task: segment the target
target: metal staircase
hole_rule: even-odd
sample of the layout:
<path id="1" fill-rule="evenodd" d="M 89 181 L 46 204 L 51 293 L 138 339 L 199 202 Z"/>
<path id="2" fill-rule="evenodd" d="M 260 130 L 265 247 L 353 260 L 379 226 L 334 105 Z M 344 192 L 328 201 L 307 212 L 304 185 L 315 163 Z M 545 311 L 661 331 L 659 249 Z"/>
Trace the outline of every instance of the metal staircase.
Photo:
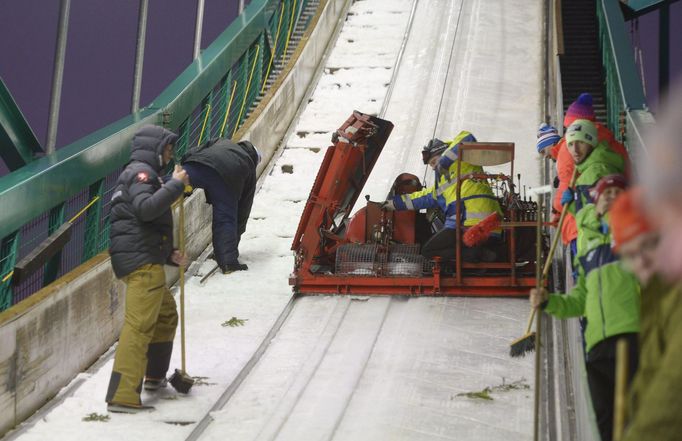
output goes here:
<path id="1" fill-rule="evenodd" d="M 258 106 L 264 96 L 277 79 L 297 49 L 298 45 L 306 31 L 308 23 L 316 13 L 321 0 L 307 0 L 303 5 L 296 21 L 286 52 L 285 56 L 275 61 L 266 82 L 264 91 L 260 93 L 248 111 L 247 116 Z"/>
<path id="2" fill-rule="evenodd" d="M 594 105 L 594 110 L 598 121 L 606 123 L 606 108 L 604 84 L 604 78 L 599 40 L 599 30 L 596 12 L 597 5 L 595 0 L 571 0 L 562 2 L 563 31 L 564 39 L 564 54 L 560 57 L 564 112 L 580 93 L 586 92 L 592 94 Z"/>

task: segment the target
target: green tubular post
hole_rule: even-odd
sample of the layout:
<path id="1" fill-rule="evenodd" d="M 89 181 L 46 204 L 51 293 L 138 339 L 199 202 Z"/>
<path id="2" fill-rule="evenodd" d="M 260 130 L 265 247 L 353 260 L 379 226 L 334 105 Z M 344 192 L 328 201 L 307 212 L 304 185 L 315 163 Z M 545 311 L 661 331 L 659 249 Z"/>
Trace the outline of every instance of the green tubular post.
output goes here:
<path id="1" fill-rule="evenodd" d="M 209 112 L 208 117 L 206 121 L 206 131 L 204 134 L 203 143 L 212 138 L 211 133 L 211 127 L 213 127 L 213 121 L 215 118 L 215 110 L 213 104 L 214 95 L 213 90 L 215 89 L 211 89 L 211 91 L 208 95 L 206 102 L 211 104 L 210 109 L 208 106 L 204 106 L 204 112 Z"/>
<path id="2" fill-rule="evenodd" d="M 110 220 L 108 216 L 103 223 L 103 228 L 102 228 L 98 237 L 98 252 L 101 252 L 109 248 L 109 242 Z"/>
<path id="3" fill-rule="evenodd" d="M 238 75 L 237 92 L 234 100 L 235 116 L 234 125 L 230 134 L 232 136 L 238 129 L 241 123 L 241 119 L 239 115 L 239 112 L 243 99 L 244 101 L 248 80 L 249 50 L 248 49 L 240 59 L 238 66 Z"/>
<path id="4" fill-rule="evenodd" d="M 4 238 L 3 237 L 0 248 L 0 312 L 12 306 L 13 302 L 11 276 L 5 278 L 13 269 L 16 262 L 17 252 L 20 234 L 19 229 Z"/>
<path id="5" fill-rule="evenodd" d="M 291 0 L 282 0 L 282 7 L 284 10 L 282 14 L 282 24 L 279 29 L 279 32 L 277 40 L 277 44 L 275 50 L 276 55 L 276 59 L 280 60 L 283 56 L 283 52 L 286 42 L 287 27 L 286 25 L 287 21 L 286 19 L 290 13 L 290 8 Z"/>
<path id="6" fill-rule="evenodd" d="M 259 96 L 264 75 L 265 75 L 264 69 L 266 69 L 267 65 L 265 57 L 265 52 L 267 51 L 265 33 L 262 33 L 259 39 L 259 44 L 261 49 L 258 53 L 258 59 L 257 63 L 256 70 L 251 87 L 254 99 Z"/>
<path id="7" fill-rule="evenodd" d="M 53 282 L 57 277 L 60 268 L 62 251 L 59 251 L 47 262 L 44 269 L 43 286 L 45 286 Z M 48 232 L 48 236 L 52 234 L 64 223 L 65 203 L 61 203 L 50 210 Z"/>
<path id="8" fill-rule="evenodd" d="M 179 137 L 175 147 L 176 154 L 176 158 L 180 158 L 187 151 L 189 135 L 190 127 L 189 120 L 187 119 L 179 126 L 178 133 Z"/>
<path id="9" fill-rule="evenodd" d="M 89 193 L 89 201 L 91 201 L 96 197 L 100 198 L 86 211 L 85 238 L 83 252 L 82 263 L 98 254 L 99 250 L 100 229 L 102 208 L 102 203 L 104 188 L 104 180 L 102 179 L 90 186 Z"/>
<path id="10" fill-rule="evenodd" d="M 219 115 L 219 124 L 216 136 L 224 137 L 226 134 L 230 133 L 229 114 L 226 115 L 229 109 L 228 108 L 230 102 L 230 98 L 232 89 L 232 71 L 228 70 L 225 80 L 225 84 L 223 92 L 223 98 L 222 102 L 224 103 L 220 110 Z"/>

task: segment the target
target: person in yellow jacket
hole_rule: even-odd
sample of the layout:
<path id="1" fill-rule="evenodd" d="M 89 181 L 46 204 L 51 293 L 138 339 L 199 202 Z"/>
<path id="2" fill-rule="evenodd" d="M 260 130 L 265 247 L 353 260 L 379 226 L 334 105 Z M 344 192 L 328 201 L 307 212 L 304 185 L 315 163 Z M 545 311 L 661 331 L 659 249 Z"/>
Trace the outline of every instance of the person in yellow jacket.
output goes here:
<path id="1" fill-rule="evenodd" d="M 647 219 L 643 204 L 642 188 L 623 193 L 615 202 L 611 212 L 611 226 L 613 234 L 613 248 L 620 256 L 621 260 L 639 280 L 642 285 L 639 366 L 630 389 L 630 420 L 622 441 L 654 440 L 659 441 L 679 440 L 682 432 L 682 343 L 682 283 L 667 281 L 658 271 L 656 255 L 661 239 L 659 230 Z"/>
<path id="2" fill-rule="evenodd" d="M 433 208 L 439 208 L 445 216 L 444 228 L 432 236 L 422 247 L 422 255 L 428 258 L 439 256 L 444 259 L 454 259 L 456 253 L 457 203 L 457 176 L 458 162 L 461 162 L 459 175 L 463 178 L 470 173 L 482 173 L 484 168 L 460 160 L 458 156 L 459 145 L 463 142 L 476 142 L 474 135 L 466 131 L 461 131 L 452 141 L 445 141 L 435 138 L 429 141 L 422 151 L 422 160 L 435 171 L 435 185 L 406 195 L 398 195 L 385 202 L 385 208 L 399 210 L 417 210 Z M 495 212 L 501 213 L 500 205 L 487 181 L 481 180 L 463 179 L 461 184 L 460 217 L 461 227 L 465 228 L 472 227 L 485 218 Z M 493 261 L 497 259 L 497 252 L 501 244 L 501 230 L 496 230 L 484 244 L 470 248 L 462 245 L 462 259 L 466 261 Z"/>

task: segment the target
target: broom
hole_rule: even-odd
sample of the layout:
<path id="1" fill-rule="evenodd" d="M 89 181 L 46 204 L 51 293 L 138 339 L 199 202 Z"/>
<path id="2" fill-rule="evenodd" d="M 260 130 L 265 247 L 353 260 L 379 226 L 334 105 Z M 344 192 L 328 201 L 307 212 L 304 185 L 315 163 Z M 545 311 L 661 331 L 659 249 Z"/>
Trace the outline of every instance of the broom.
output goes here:
<path id="1" fill-rule="evenodd" d="M 492 232 L 501 227 L 501 219 L 498 213 L 494 212 L 467 230 L 464 234 L 462 240 L 467 247 L 474 247 L 486 241 Z"/>
<path id="2" fill-rule="evenodd" d="M 513 341 L 510 345 L 510 356 L 515 357 L 524 356 L 526 353 L 531 352 L 535 349 L 535 332 L 531 332 L 531 328 L 538 308 L 533 308 L 529 317 L 525 332 L 523 336 Z M 545 262 L 540 280 L 540 285 L 544 287 L 544 282 L 551 268 L 552 258 L 556 249 L 565 217 L 568 210 L 568 205 L 563 208 L 557 227 L 557 231 L 554 237 L 547 257 Z M 569 184 L 569 188 L 573 188 L 577 177 L 577 167 L 573 172 L 571 180 Z M 538 219 L 540 219 L 542 213 L 538 213 Z M 536 258 L 539 260 L 539 256 Z"/>
<path id="3" fill-rule="evenodd" d="M 182 264 L 179 269 L 180 299 L 180 313 L 181 335 L 181 369 L 176 369 L 169 379 L 169 381 L 173 388 L 179 392 L 184 394 L 188 394 L 194 383 L 194 379 L 186 373 L 185 328 L 184 296 L 185 268 Z M 185 249 L 184 226 L 184 195 L 180 197 L 179 206 L 179 252 L 184 255 Z"/>

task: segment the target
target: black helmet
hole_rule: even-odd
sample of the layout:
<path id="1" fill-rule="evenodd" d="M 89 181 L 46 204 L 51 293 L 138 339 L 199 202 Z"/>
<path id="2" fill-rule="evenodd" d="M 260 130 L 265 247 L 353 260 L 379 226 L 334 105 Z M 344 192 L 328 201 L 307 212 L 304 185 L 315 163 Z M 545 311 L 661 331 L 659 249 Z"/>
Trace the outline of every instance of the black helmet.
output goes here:
<path id="1" fill-rule="evenodd" d="M 441 140 L 437 138 L 433 138 L 423 147 L 422 152 L 422 158 L 424 164 L 428 164 L 430 159 L 436 155 L 442 154 L 447 148 L 448 144 Z"/>

